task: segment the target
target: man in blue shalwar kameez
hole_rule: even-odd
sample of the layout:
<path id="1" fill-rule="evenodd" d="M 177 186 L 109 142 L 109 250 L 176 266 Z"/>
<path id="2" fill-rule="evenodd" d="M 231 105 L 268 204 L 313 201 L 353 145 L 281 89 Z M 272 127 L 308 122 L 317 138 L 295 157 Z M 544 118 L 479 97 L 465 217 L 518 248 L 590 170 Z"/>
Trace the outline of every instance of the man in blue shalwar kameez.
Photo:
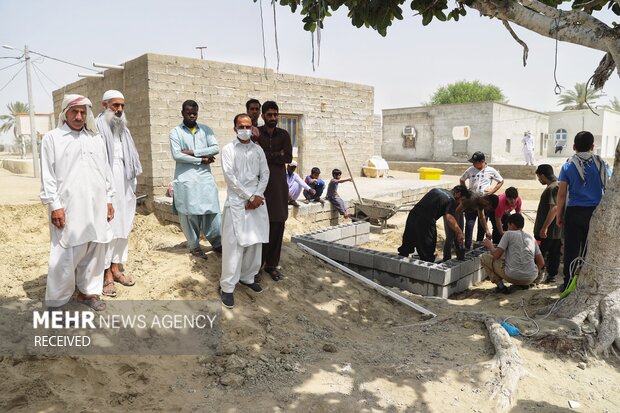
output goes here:
<path id="1" fill-rule="evenodd" d="M 186 100 L 182 106 L 183 122 L 170 131 L 170 144 L 172 156 L 176 163 L 173 185 L 174 197 L 173 196 L 174 207 L 178 213 L 182 230 L 187 240 L 189 249 L 192 255 L 206 259 L 206 254 L 200 247 L 199 241 L 201 230 L 216 252 L 221 252 L 221 239 L 220 230 L 221 220 L 217 186 L 212 174 L 210 164 L 214 162 L 214 156 L 219 153 L 219 147 L 212 129 L 206 125 L 197 123 L 199 105 L 194 100 Z"/>

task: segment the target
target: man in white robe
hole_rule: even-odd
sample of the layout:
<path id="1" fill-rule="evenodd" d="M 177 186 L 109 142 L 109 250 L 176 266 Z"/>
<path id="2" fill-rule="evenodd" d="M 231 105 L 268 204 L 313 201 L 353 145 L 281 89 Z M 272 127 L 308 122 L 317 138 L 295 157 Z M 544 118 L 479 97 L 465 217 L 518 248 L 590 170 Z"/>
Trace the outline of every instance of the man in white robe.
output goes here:
<path id="1" fill-rule="evenodd" d="M 253 280 L 260 270 L 261 262 L 262 244 L 269 241 L 269 221 L 267 209 L 264 200 L 264 193 L 269 177 L 269 169 L 264 152 L 261 147 L 251 141 L 252 133 L 252 120 L 247 114 L 238 114 L 234 120 L 234 129 L 238 138 L 225 146 L 221 152 L 222 171 L 227 185 L 227 198 L 225 202 L 222 217 L 222 269 L 220 281 L 222 304 L 228 308 L 234 308 L 234 287 L 239 282 L 257 293 L 262 292 L 262 286 Z"/>
<path id="2" fill-rule="evenodd" d="M 104 284 L 102 277 L 106 245 L 112 238 L 113 233 L 109 222 L 114 218 L 112 174 L 108 163 L 104 141 L 96 132 L 91 101 L 81 95 L 66 95 L 63 100 L 57 128 L 44 135 L 41 147 L 41 186 L 40 197 L 43 204 L 48 205 L 51 219 L 50 231 L 51 243 L 45 300 L 47 307 L 59 307 L 68 302 L 74 293 L 77 284 L 77 300 L 98 311 L 105 310 L 105 303 L 98 298 Z"/>
<path id="3" fill-rule="evenodd" d="M 522 140 L 524 157 L 525 159 L 526 165 L 534 165 L 534 155 L 535 143 L 533 135 L 530 131 L 526 131 Z"/>
<path id="4" fill-rule="evenodd" d="M 133 278 L 121 271 L 121 264 L 126 262 L 128 258 L 128 236 L 132 229 L 136 206 L 136 199 L 135 192 L 137 181 L 137 176 L 141 174 L 142 169 L 138 153 L 127 125 L 127 120 L 124 112 L 125 100 L 123 94 L 116 90 L 107 90 L 102 97 L 102 105 L 104 110 L 96 119 L 97 128 L 105 142 L 109 164 L 112 171 L 115 191 L 113 202 L 115 217 L 111 224 L 114 235 L 112 240 L 106 247 L 103 295 L 113 297 L 117 296 L 115 281 L 125 286 L 133 286 L 135 282 Z"/>

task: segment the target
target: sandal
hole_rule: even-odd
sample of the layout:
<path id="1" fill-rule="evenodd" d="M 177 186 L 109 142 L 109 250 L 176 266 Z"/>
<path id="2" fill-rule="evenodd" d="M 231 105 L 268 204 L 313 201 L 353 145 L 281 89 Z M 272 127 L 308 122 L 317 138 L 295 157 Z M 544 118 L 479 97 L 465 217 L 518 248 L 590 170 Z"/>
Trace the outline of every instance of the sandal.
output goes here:
<path id="1" fill-rule="evenodd" d="M 190 252 L 192 256 L 200 258 L 207 260 L 208 259 L 207 254 L 200 248 L 196 248 L 198 249 L 191 250 Z"/>
<path id="2" fill-rule="evenodd" d="M 265 273 L 266 272 L 271 276 L 272 280 L 277 282 L 278 281 L 282 280 L 284 278 L 283 274 L 280 273 L 277 268 L 272 268 L 270 269 L 265 269 Z"/>
<path id="3" fill-rule="evenodd" d="M 77 299 L 77 302 L 81 304 L 85 305 L 98 312 L 106 309 L 106 303 L 99 298 L 98 296 L 94 295 L 92 296 L 86 296 L 82 299 Z"/>
<path id="4" fill-rule="evenodd" d="M 114 280 L 108 280 L 104 282 L 103 286 L 102 295 L 110 297 L 115 297 L 117 296 L 117 292 L 114 284 Z M 106 287 L 108 287 L 107 289 L 106 291 Z"/>
<path id="5" fill-rule="evenodd" d="M 260 273 L 260 269 L 259 271 L 254 277 L 254 282 L 256 283 L 260 283 L 262 281 L 262 277 Z"/>
<path id="6" fill-rule="evenodd" d="M 114 276 L 114 282 L 117 282 L 124 286 L 129 287 L 135 285 L 135 280 L 130 276 L 128 276 L 124 273 L 120 273 L 120 275 L 116 276 Z M 121 276 L 124 280 L 124 282 L 121 281 Z"/>

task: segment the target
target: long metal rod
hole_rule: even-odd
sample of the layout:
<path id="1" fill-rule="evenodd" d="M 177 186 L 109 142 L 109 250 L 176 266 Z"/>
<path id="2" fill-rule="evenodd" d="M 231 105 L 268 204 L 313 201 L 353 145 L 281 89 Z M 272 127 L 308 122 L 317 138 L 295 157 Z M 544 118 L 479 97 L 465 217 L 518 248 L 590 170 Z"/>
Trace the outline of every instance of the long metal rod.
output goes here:
<path id="1" fill-rule="evenodd" d="M 32 149 L 33 169 L 35 179 L 40 177 L 40 162 L 38 152 L 38 138 L 35 119 L 35 110 L 32 95 L 31 58 L 27 44 L 24 48 L 24 56 L 26 65 L 27 83 L 30 129 Z"/>
<path id="2" fill-rule="evenodd" d="M 298 243 L 297 245 L 304 251 L 314 256 L 315 256 L 328 263 L 377 291 L 425 315 L 436 317 L 436 314 L 408 300 L 388 289 L 361 275 L 341 264 L 333 260 L 305 245 Z"/>
<path id="3" fill-rule="evenodd" d="M 351 181 L 357 194 L 360 204 L 364 204 L 363 203 L 356 185 L 348 163 L 340 140 L 338 140 L 339 145 L 342 153 L 343 158 L 349 174 L 351 178 Z"/>

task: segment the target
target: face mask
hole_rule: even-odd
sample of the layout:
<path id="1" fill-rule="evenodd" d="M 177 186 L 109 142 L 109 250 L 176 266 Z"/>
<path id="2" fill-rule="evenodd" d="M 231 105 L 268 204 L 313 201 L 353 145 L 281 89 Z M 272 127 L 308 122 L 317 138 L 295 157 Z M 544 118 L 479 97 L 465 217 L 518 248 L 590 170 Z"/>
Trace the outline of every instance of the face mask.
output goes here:
<path id="1" fill-rule="evenodd" d="M 252 133 L 251 129 L 240 129 L 238 130 L 237 131 L 237 135 L 238 139 L 243 140 L 241 141 L 246 141 L 250 139 L 252 135 Z"/>

